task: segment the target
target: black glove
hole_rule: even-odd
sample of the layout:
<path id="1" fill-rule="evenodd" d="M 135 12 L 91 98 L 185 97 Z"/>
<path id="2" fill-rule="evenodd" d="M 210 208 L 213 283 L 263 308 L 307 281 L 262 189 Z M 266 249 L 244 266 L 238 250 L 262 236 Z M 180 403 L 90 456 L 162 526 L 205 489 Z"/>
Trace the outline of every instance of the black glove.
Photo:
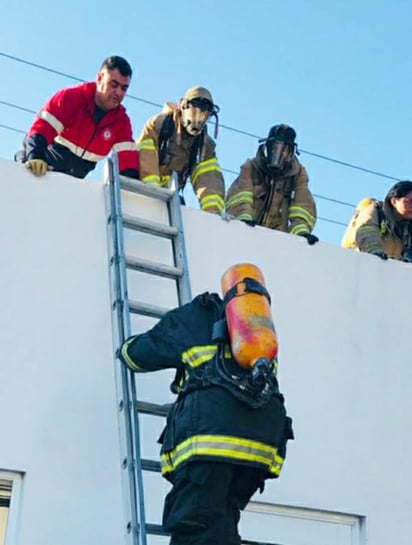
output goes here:
<path id="1" fill-rule="evenodd" d="M 319 238 L 316 236 L 312 234 L 308 233 L 303 233 L 299 235 L 305 238 L 306 238 L 307 242 L 309 245 L 313 245 L 319 241 Z"/>
<path id="2" fill-rule="evenodd" d="M 256 226 L 256 222 L 253 220 L 242 219 L 241 221 L 247 224 L 248 225 L 253 227 Z"/>
<path id="3" fill-rule="evenodd" d="M 408 248 L 403 251 L 401 255 L 401 259 L 403 262 L 412 263 L 412 248 Z"/>
<path id="4" fill-rule="evenodd" d="M 387 254 L 381 250 L 375 250 L 377 251 L 370 252 L 370 253 L 379 257 L 384 260 L 387 260 L 388 258 Z"/>

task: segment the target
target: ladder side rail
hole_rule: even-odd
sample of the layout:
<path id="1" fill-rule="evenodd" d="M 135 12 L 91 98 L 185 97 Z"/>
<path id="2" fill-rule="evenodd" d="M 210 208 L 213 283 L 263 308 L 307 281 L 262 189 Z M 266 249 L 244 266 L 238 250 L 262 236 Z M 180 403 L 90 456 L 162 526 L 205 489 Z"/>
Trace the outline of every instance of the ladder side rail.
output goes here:
<path id="1" fill-rule="evenodd" d="M 133 373 L 121 364 L 122 391 L 124 399 L 123 407 L 126 431 L 127 467 L 129 475 L 129 482 L 131 513 L 131 527 L 127 529 L 132 533 L 133 545 L 146 545 L 146 529 L 143 478 L 141 463 L 139 423 L 135 409 L 137 403 L 135 382 Z M 128 300 L 127 279 L 122 218 L 121 193 L 117 154 L 113 153 L 109 161 L 109 176 L 113 233 L 116 301 L 116 307 L 119 348 L 131 333 L 130 314 Z"/>
<path id="2" fill-rule="evenodd" d="M 168 206 L 169 221 L 172 226 L 176 228 L 178 232 L 176 237 L 172 241 L 174 262 L 174 266 L 184 271 L 183 275 L 176 279 L 179 306 L 187 303 L 192 300 L 191 288 L 188 267 L 188 263 L 185 242 L 184 238 L 183 221 L 180 198 L 178 190 L 178 176 L 176 172 L 172 172 L 171 189 L 174 190 L 174 197 L 169 201 Z"/>

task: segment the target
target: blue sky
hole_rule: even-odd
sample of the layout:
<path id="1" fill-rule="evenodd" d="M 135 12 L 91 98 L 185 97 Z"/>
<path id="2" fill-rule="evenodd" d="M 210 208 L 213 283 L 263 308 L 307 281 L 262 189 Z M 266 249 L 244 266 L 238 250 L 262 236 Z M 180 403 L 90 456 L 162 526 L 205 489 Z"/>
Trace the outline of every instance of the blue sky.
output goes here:
<path id="1" fill-rule="evenodd" d="M 72 0 L 69 4 L 42 0 L 22 5 L 11 0 L 4 0 L 0 52 L 88 80 L 94 80 L 102 60 L 112 53 L 128 58 L 134 70 L 130 94 L 143 100 L 127 98 L 124 103 L 132 120 L 136 138 L 147 119 L 160 111 L 158 106 L 147 104 L 144 100 L 158 104 L 179 100 L 187 88 L 199 84 L 209 88 L 221 109 L 220 120 L 223 125 L 263 137 L 274 123 L 287 123 L 296 128 L 300 149 L 356 165 L 400 179 L 412 179 L 410 149 L 412 56 L 411 49 L 412 3 L 408 0 L 377 1 L 299 0 L 289 2 L 274 0 L 232 0 L 185 2 L 126 0 L 117 3 Z M 353 211 L 351 207 L 325 200 L 334 199 L 355 205 L 364 196 L 383 197 L 395 181 L 333 163 L 302 152 L 299 158 L 308 170 L 311 190 L 317 195 L 318 216 L 347 225 Z M 74 80 L 34 68 L 0 55 L 1 81 L 0 100 L 37 111 L 56 90 L 77 84 Z M 217 155 L 222 168 L 236 172 L 245 159 L 255 155 L 258 139 L 221 127 L 217 141 Z M 25 131 L 32 123 L 34 115 L 0 104 L 0 123 Z M 339 245 L 344 229 L 342 225 L 319 219 L 314 232 L 325 242 Z M 10 159 L 20 145 L 23 135 L 0 127 L 0 157 Z M 186 192 L 189 205 L 197 206 L 189 188 Z M 227 188 L 236 174 L 225 172 Z M 100 179 L 100 169 L 87 178 Z"/>

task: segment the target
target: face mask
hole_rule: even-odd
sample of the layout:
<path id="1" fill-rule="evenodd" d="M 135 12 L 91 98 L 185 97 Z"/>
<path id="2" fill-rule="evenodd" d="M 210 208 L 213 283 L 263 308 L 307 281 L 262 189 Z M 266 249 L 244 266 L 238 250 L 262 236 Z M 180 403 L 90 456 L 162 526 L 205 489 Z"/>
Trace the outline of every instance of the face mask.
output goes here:
<path id="1" fill-rule="evenodd" d="M 201 106 L 191 102 L 182 110 L 182 125 L 190 135 L 195 136 L 201 133 L 205 125 L 208 120 L 210 115 L 210 109 L 205 109 Z"/>
<path id="2" fill-rule="evenodd" d="M 273 140 L 275 139 L 269 139 L 265 145 L 266 150 L 267 166 L 270 170 L 282 172 L 290 161 L 293 155 L 293 151 L 290 145 L 284 142 Z"/>

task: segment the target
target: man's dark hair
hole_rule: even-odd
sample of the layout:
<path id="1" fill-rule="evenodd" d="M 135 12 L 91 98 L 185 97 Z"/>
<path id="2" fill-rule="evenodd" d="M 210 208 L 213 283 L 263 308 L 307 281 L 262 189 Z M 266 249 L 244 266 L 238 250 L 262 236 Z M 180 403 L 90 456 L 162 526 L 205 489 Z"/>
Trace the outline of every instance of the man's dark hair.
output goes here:
<path id="1" fill-rule="evenodd" d="M 403 181 L 399 182 L 392 187 L 387 196 L 385 200 L 390 201 L 391 198 L 401 198 L 405 197 L 408 193 L 412 192 L 412 182 L 405 180 L 407 181 Z"/>
<path id="2" fill-rule="evenodd" d="M 102 64 L 101 70 L 105 68 L 108 70 L 118 70 L 122 76 L 127 77 L 132 77 L 132 69 L 129 63 L 123 58 L 119 56 L 111 56 L 106 58 Z"/>

